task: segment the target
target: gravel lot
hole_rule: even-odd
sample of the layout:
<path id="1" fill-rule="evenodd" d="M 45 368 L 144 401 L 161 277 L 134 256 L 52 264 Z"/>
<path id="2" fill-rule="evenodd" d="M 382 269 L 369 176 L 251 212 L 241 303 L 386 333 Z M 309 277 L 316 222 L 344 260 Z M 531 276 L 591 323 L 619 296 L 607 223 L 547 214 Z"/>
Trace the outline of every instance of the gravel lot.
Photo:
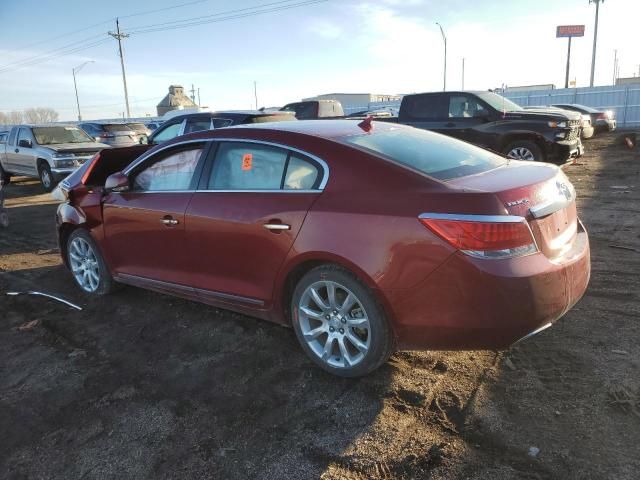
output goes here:
<path id="1" fill-rule="evenodd" d="M 346 479 L 392 478 L 449 479 L 638 479 L 640 463 L 640 148 L 627 150 L 616 135 L 603 135 L 586 142 L 587 155 L 564 170 L 577 188 L 579 212 L 589 232 L 592 246 L 592 279 L 586 295 L 556 326 L 506 352 L 399 352 L 387 365 L 365 379 L 351 380 L 333 378 L 313 366 L 302 353 L 291 330 L 226 311 L 128 287 L 107 298 L 87 298 L 74 286 L 57 253 L 54 229 L 55 205 L 35 181 L 20 181 L 6 187 L 11 225 L 0 232 L 0 478 L 101 479 L 105 478 Z M 83 306 L 82 313 L 39 297 L 7 297 L 4 291 L 36 289 L 60 295 Z"/>

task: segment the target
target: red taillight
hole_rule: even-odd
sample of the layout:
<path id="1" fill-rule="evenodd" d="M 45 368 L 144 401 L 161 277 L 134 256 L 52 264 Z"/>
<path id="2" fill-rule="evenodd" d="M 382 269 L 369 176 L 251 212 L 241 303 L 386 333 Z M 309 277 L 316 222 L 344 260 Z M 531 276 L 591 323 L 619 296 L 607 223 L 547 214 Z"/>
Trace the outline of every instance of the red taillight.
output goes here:
<path id="1" fill-rule="evenodd" d="M 92 172 L 92 171 L 99 160 L 100 158 L 100 152 L 97 152 L 89 161 L 89 165 L 84 173 L 82 177 L 81 182 L 83 185 L 86 185 L 89 178 Z"/>
<path id="2" fill-rule="evenodd" d="M 536 252 L 537 248 L 530 229 L 524 218 L 476 215 L 425 214 L 420 216 L 420 222 L 455 248 L 477 256 L 488 257 L 503 257 L 521 255 Z"/>

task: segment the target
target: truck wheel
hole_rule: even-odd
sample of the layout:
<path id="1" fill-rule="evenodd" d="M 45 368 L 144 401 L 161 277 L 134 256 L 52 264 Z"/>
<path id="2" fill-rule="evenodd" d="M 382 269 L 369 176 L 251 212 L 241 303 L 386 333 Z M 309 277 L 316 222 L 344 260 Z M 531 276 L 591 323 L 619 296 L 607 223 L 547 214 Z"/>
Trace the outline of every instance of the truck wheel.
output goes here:
<path id="1" fill-rule="evenodd" d="M 533 142 L 524 140 L 519 140 L 511 143 L 505 148 L 504 152 L 507 157 L 515 160 L 538 161 L 545 161 L 541 150 L 539 146 Z"/>
<path id="2" fill-rule="evenodd" d="M 1 165 L 0 166 L 0 183 L 1 181 L 3 185 L 9 184 L 11 180 L 11 174 L 3 169 Z"/>
<path id="3" fill-rule="evenodd" d="M 297 337 L 303 349 L 313 362 L 326 371 L 335 375 L 345 377 L 355 377 L 368 374 L 384 363 L 392 353 L 394 345 L 392 332 L 382 308 L 378 303 L 369 288 L 350 272 L 334 265 L 323 265 L 310 270 L 298 283 L 293 294 L 291 303 L 292 323 Z"/>
<path id="4" fill-rule="evenodd" d="M 39 175 L 40 180 L 43 187 L 46 192 L 51 192 L 55 185 L 54 178 L 51 169 L 47 163 L 41 163 L 38 169 Z"/>

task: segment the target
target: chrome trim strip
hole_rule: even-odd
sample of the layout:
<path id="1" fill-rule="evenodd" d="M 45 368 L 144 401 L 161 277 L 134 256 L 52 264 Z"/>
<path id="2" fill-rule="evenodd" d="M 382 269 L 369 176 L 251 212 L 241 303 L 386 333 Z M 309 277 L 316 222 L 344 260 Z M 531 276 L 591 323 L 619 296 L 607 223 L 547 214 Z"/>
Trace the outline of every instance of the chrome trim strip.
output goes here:
<path id="1" fill-rule="evenodd" d="M 569 206 L 574 200 L 576 194 L 572 194 L 571 200 L 563 196 L 559 196 L 556 198 L 548 201 L 529 208 L 529 211 L 534 218 L 541 218 L 556 212 Z"/>
<path id="2" fill-rule="evenodd" d="M 431 213 L 421 213 L 418 218 L 434 219 L 437 220 L 452 220 L 465 221 L 488 222 L 519 223 L 526 222 L 525 218 L 520 216 L 504 215 L 486 215 L 464 214 L 453 214 Z"/>
<path id="3" fill-rule="evenodd" d="M 172 193 L 275 193 L 286 194 L 293 193 L 316 194 L 322 193 L 318 190 L 299 189 L 299 190 L 294 189 L 286 190 L 264 190 L 177 190 L 155 191 L 141 191 L 129 190 L 118 192 L 120 191 L 112 191 L 108 193 L 114 193 L 121 194 L 126 193 L 133 194 Z"/>
<path id="4" fill-rule="evenodd" d="M 516 341 L 512 346 L 513 346 L 534 336 L 540 333 L 553 325 L 552 324 L 551 322 L 550 322 L 533 331 L 521 338 Z"/>
<path id="5" fill-rule="evenodd" d="M 310 158 L 320 164 L 324 172 L 324 176 L 317 189 L 309 190 L 315 192 L 324 190 L 329 178 L 329 166 L 324 160 L 314 155 L 297 148 L 273 142 L 252 139 L 232 138 L 210 138 L 204 139 L 189 140 L 169 145 L 149 153 L 145 153 L 125 169 L 122 173 L 127 175 L 135 168 L 149 157 L 165 150 L 171 148 L 192 143 L 211 142 L 229 142 L 254 143 L 263 145 L 272 146 L 299 153 Z M 289 192 L 294 190 L 272 190 L 279 191 Z M 251 189 L 244 192 L 253 192 Z M 269 190 L 257 190 L 261 192 Z M 219 192 L 222 190 L 213 190 Z M 234 192 L 239 190 L 230 190 Z"/>
<path id="6" fill-rule="evenodd" d="M 264 224 L 264 228 L 275 231 L 281 231 L 290 230 L 290 225 L 284 224 Z"/>

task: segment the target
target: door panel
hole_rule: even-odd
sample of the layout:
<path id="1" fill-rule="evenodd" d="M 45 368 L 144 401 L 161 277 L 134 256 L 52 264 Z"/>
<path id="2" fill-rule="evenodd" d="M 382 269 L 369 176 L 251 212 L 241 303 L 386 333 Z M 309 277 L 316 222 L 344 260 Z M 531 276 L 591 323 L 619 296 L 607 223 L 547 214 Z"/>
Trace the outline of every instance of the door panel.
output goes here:
<path id="1" fill-rule="evenodd" d="M 194 288 L 244 297 L 240 303 L 270 303 L 276 275 L 295 239 L 307 213 L 319 193 L 261 192 L 223 192 L 201 191 L 195 193 L 186 214 L 187 247 L 191 257 L 191 281 Z M 204 297 L 208 292 L 201 292 Z"/>
<path id="2" fill-rule="evenodd" d="M 139 276 L 156 280 L 188 285 L 189 270 L 185 236 L 185 211 L 193 192 L 168 192 L 146 193 L 126 192 L 108 194 L 103 205 L 103 215 L 106 249 L 105 253 L 113 272 Z"/>
<path id="3" fill-rule="evenodd" d="M 33 138 L 27 128 L 20 128 L 15 140 L 15 145 L 7 146 L 7 159 L 10 164 L 11 171 L 15 173 L 24 173 L 30 175 L 37 175 L 37 157 L 33 148 L 27 148 L 18 146 L 20 139 L 31 140 L 33 146 Z"/>

